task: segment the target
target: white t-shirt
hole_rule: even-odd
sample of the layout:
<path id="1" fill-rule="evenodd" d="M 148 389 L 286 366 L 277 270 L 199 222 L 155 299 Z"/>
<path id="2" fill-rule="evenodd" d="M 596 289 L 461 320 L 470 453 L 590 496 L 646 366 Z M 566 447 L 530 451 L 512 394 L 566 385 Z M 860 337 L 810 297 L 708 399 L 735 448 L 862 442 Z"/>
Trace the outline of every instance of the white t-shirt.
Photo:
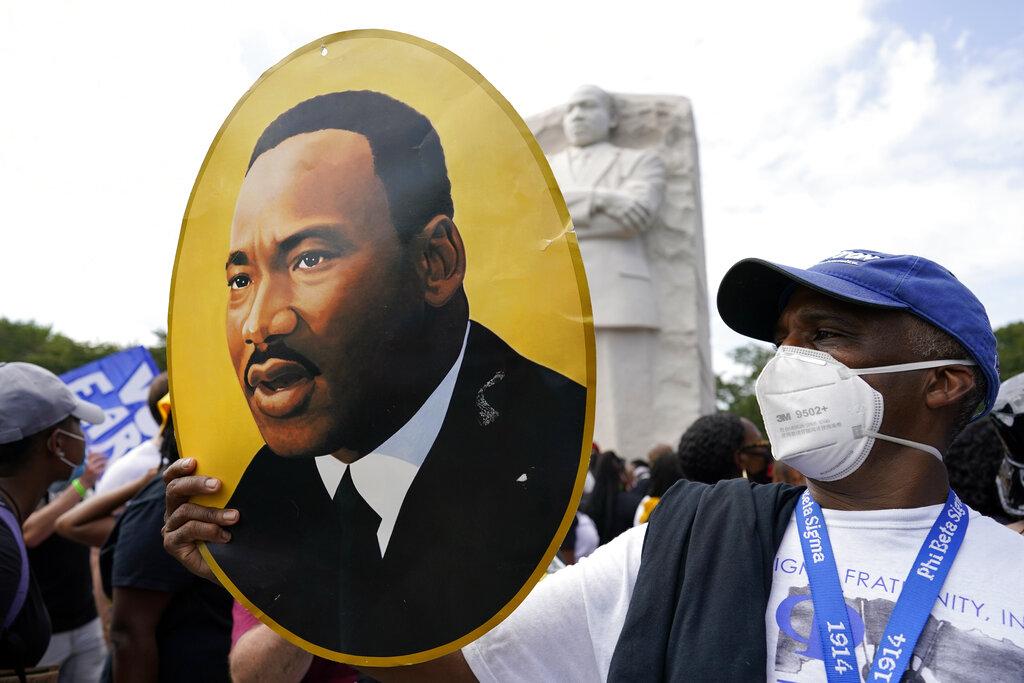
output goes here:
<path id="1" fill-rule="evenodd" d="M 599 535 L 594 522 L 589 516 L 581 512 L 576 512 L 576 518 L 577 522 L 575 539 L 574 554 L 577 561 L 592 554 L 600 545 Z"/>
<path id="2" fill-rule="evenodd" d="M 158 436 L 146 440 L 109 464 L 102 476 L 97 482 L 94 489 L 97 494 L 112 490 L 122 485 L 136 480 L 144 475 L 147 471 L 160 465 L 160 444 L 162 439 Z"/>
<path id="3" fill-rule="evenodd" d="M 631 529 L 584 560 L 545 579 L 506 621 L 463 650 L 469 665 L 480 681 L 545 680 L 597 681 L 606 679 L 614 649 L 624 621 L 639 565 L 646 524 Z M 916 647 L 911 667 L 926 681 L 1024 681 L 1024 538 L 972 510 L 967 535 Z M 862 673 L 873 654 L 905 577 L 942 505 L 915 509 L 852 512 L 824 510 L 845 598 L 860 616 L 865 629 L 855 626 L 855 636 L 867 630 L 858 640 L 857 654 Z M 796 526 L 791 522 L 777 554 L 769 606 L 765 615 L 767 638 L 766 680 L 779 683 L 826 680 L 817 639 L 810 636 L 813 612 Z"/>

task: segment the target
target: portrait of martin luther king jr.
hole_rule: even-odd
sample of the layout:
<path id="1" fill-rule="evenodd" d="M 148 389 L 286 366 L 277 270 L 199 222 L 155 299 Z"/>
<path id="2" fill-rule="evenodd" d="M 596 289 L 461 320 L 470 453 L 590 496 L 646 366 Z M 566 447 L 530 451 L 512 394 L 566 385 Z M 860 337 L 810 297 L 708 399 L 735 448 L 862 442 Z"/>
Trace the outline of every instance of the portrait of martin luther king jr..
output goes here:
<path id="1" fill-rule="evenodd" d="M 443 148 L 431 121 L 404 103 L 374 91 L 344 91 L 313 97 L 282 113 L 258 138 L 236 202 L 226 266 L 228 297 L 226 335 L 237 377 L 265 446 L 253 457 L 227 504 L 241 513 L 229 543 L 207 546 L 219 565 L 246 598 L 281 627 L 314 645 L 349 655 L 390 657 L 421 652 L 453 642 L 485 623 L 514 597 L 537 567 L 567 512 L 578 470 L 586 404 L 586 388 L 524 357 L 482 324 L 472 320 L 463 282 L 469 264 L 455 215 Z"/>

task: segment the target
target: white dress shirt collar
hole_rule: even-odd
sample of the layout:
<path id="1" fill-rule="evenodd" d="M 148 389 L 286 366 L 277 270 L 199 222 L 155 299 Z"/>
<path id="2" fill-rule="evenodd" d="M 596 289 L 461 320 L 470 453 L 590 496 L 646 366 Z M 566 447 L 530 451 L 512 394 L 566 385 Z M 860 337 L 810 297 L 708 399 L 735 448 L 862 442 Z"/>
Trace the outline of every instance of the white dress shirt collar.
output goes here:
<path id="1" fill-rule="evenodd" d="M 468 323 L 461 350 L 456 360 L 444 378 L 410 420 L 376 449 L 349 465 L 330 455 L 315 457 L 316 465 L 327 492 L 333 498 L 346 469 L 351 467 L 352 483 L 366 502 L 382 519 L 377 534 L 381 557 L 385 554 L 405 496 L 438 435 L 446 415 L 465 353 L 469 330 Z"/>

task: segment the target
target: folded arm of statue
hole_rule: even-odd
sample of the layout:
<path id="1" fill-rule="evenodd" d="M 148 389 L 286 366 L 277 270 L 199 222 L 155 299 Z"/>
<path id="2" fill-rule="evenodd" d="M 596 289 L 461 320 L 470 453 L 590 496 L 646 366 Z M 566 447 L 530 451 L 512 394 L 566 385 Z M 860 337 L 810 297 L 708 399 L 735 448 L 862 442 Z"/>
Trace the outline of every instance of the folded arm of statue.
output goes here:
<path id="1" fill-rule="evenodd" d="M 565 188 L 564 195 L 579 239 L 602 238 L 630 239 L 637 236 L 651 224 L 654 214 L 647 203 L 627 192 L 607 189 L 581 189 Z"/>

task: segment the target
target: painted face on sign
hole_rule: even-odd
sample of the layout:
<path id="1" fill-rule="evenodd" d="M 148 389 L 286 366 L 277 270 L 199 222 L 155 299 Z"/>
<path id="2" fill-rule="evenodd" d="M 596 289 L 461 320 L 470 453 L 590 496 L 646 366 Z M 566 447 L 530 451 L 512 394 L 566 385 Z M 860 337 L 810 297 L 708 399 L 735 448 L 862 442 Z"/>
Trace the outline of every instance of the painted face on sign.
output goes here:
<path id="1" fill-rule="evenodd" d="M 290 137 L 257 158 L 241 187 L 232 224 L 226 278 L 230 293 L 227 314 L 227 341 L 239 382 L 261 434 L 272 450 L 283 456 L 315 456 L 357 446 L 360 430 L 381 407 L 374 398 L 396 379 L 387 377 L 388 359 L 399 342 L 415 334 L 424 302 L 411 256 L 392 224 L 384 185 L 375 173 L 370 145 L 364 136 L 344 130 L 324 130 Z"/>

